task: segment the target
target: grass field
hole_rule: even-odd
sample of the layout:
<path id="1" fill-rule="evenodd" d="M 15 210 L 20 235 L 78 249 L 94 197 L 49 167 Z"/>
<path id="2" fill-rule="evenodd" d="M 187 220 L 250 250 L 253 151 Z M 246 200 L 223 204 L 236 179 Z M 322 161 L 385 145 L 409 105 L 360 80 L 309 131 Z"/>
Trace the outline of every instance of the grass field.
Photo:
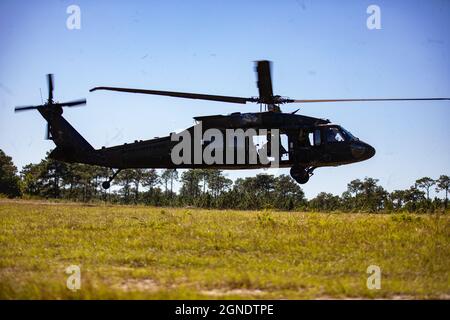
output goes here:
<path id="1" fill-rule="evenodd" d="M 416 215 L 346 214 L 224 211 L 143 207 L 69 204 L 0 200 L 0 299 L 132 299 L 139 298 L 160 299 L 273 298 L 280 299 L 349 298 L 450 298 L 450 220 L 448 215 Z M 79 265 L 81 269 L 81 289 L 74 293 L 66 288 L 66 268 L 70 265 Z M 381 269 L 381 290 L 369 290 L 366 285 L 368 275 L 366 270 L 369 265 L 378 265 Z"/>

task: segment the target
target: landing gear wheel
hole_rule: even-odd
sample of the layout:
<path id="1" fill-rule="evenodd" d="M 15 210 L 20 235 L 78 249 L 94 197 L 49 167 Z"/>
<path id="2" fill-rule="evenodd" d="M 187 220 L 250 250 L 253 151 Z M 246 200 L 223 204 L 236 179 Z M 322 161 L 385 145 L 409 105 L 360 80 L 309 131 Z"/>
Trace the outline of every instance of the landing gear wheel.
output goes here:
<path id="1" fill-rule="evenodd" d="M 295 181 L 300 184 L 304 184 L 308 182 L 309 180 L 310 174 L 305 168 L 299 167 L 292 167 L 290 171 L 290 174 Z"/>
<path id="2" fill-rule="evenodd" d="M 105 189 L 105 190 L 110 188 L 110 182 L 108 181 L 104 181 L 102 184 L 103 189 Z"/>

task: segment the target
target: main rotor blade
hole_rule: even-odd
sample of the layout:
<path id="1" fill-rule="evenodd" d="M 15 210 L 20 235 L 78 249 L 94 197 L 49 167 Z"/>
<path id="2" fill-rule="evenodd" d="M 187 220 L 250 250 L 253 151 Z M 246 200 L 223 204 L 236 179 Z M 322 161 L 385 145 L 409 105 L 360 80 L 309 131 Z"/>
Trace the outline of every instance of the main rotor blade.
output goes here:
<path id="1" fill-rule="evenodd" d="M 289 103 L 310 103 L 331 102 L 356 102 L 383 101 L 427 101 L 446 100 L 450 100 L 450 98 L 380 98 L 376 99 L 317 99 L 295 100 L 290 100 L 286 102 Z"/>
<path id="2" fill-rule="evenodd" d="M 234 103 L 244 104 L 248 102 L 255 102 L 258 100 L 254 98 L 235 97 L 229 96 L 214 95 L 191 93 L 181 92 L 161 91 L 141 89 L 124 88 L 112 87 L 96 87 L 89 90 L 92 92 L 98 90 L 104 90 L 124 92 L 133 93 L 148 94 L 155 95 L 168 96 L 180 98 L 196 99 Z"/>
<path id="3" fill-rule="evenodd" d="M 17 112 L 30 110 L 37 109 L 44 106 L 41 105 L 39 106 L 25 106 L 15 107 L 14 111 Z"/>
<path id="4" fill-rule="evenodd" d="M 48 100 L 51 101 L 53 100 L 53 95 L 54 85 L 53 78 L 53 74 L 47 74 L 48 90 L 49 91 Z"/>
<path id="5" fill-rule="evenodd" d="M 54 104 L 63 107 L 69 107 L 81 105 L 85 105 L 86 103 L 86 99 L 81 99 L 77 100 L 67 102 Z"/>
<path id="6" fill-rule="evenodd" d="M 269 104 L 273 103 L 273 92 L 271 76 L 271 65 L 270 61 L 265 60 L 261 61 L 257 61 L 256 71 L 257 73 L 257 84 L 259 91 L 259 98 L 260 102 Z"/>

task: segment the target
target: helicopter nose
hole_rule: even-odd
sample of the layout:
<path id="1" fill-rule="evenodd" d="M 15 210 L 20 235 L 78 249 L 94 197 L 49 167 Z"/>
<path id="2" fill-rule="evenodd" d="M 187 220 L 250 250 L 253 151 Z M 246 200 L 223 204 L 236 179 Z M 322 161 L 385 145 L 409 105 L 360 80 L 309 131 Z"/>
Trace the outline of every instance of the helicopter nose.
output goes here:
<path id="1" fill-rule="evenodd" d="M 360 141 L 358 143 L 354 143 L 351 147 L 351 152 L 353 156 L 357 161 L 361 161 L 366 160 L 372 158 L 375 154 L 376 152 L 374 148 L 368 144 Z"/>
<path id="2" fill-rule="evenodd" d="M 366 159 L 370 159 L 371 158 L 375 155 L 376 151 L 371 145 L 367 144 L 366 147 L 366 156 L 365 154 Z"/>

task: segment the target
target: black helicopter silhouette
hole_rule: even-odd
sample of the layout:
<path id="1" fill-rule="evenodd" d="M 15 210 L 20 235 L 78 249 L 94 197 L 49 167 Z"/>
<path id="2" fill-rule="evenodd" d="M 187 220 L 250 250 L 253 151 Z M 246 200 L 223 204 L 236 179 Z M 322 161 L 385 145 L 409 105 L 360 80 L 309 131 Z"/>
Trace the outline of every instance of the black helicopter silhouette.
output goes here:
<path id="1" fill-rule="evenodd" d="M 391 101 L 450 100 L 450 98 L 389 98 L 367 99 L 332 99 L 296 100 L 273 94 L 271 75 L 271 61 L 256 61 L 257 84 L 260 96 L 250 98 L 191 93 L 110 87 L 95 87 L 89 91 L 103 90 L 156 95 L 242 104 L 251 103 L 260 104 L 260 112 L 252 113 L 242 113 L 238 112 L 227 115 L 216 115 L 193 117 L 202 124 L 202 133 L 209 129 L 214 128 L 225 134 L 227 129 L 245 129 L 267 129 L 266 146 L 274 137 L 273 132 L 278 128 L 279 135 L 275 138 L 280 139 L 277 163 L 279 167 L 290 168 L 290 174 L 300 184 L 306 183 L 316 168 L 327 166 L 337 166 L 367 160 L 375 155 L 375 148 L 357 138 L 341 126 L 327 120 L 295 114 L 298 110 L 291 113 L 281 113 L 280 104 L 301 103 Z M 269 165 L 260 161 L 253 163 L 247 155 L 242 161 L 207 163 L 203 160 L 177 164 L 172 161 L 171 153 L 177 143 L 169 136 L 115 146 L 95 149 L 62 117 L 63 107 L 71 107 L 87 104 L 85 99 L 62 103 L 53 101 L 53 76 L 48 74 L 49 97 L 45 104 L 36 106 L 16 107 L 14 111 L 38 110 L 47 122 L 47 139 L 52 139 L 57 147 L 48 155 L 51 159 L 72 163 L 81 163 L 102 166 L 117 170 L 102 186 L 106 189 L 110 187 L 111 182 L 121 170 L 129 168 L 179 168 L 250 169 L 265 168 Z M 257 147 L 250 137 L 241 146 L 234 140 L 231 147 L 237 152 L 244 151 L 248 155 L 249 149 Z M 211 141 L 206 141 L 200 136 L 201 152 Z M 194 133 L 194 126 L 185 130 L 190 133 Z M 195 158 L 192 151 L 191 157 Z"/>

